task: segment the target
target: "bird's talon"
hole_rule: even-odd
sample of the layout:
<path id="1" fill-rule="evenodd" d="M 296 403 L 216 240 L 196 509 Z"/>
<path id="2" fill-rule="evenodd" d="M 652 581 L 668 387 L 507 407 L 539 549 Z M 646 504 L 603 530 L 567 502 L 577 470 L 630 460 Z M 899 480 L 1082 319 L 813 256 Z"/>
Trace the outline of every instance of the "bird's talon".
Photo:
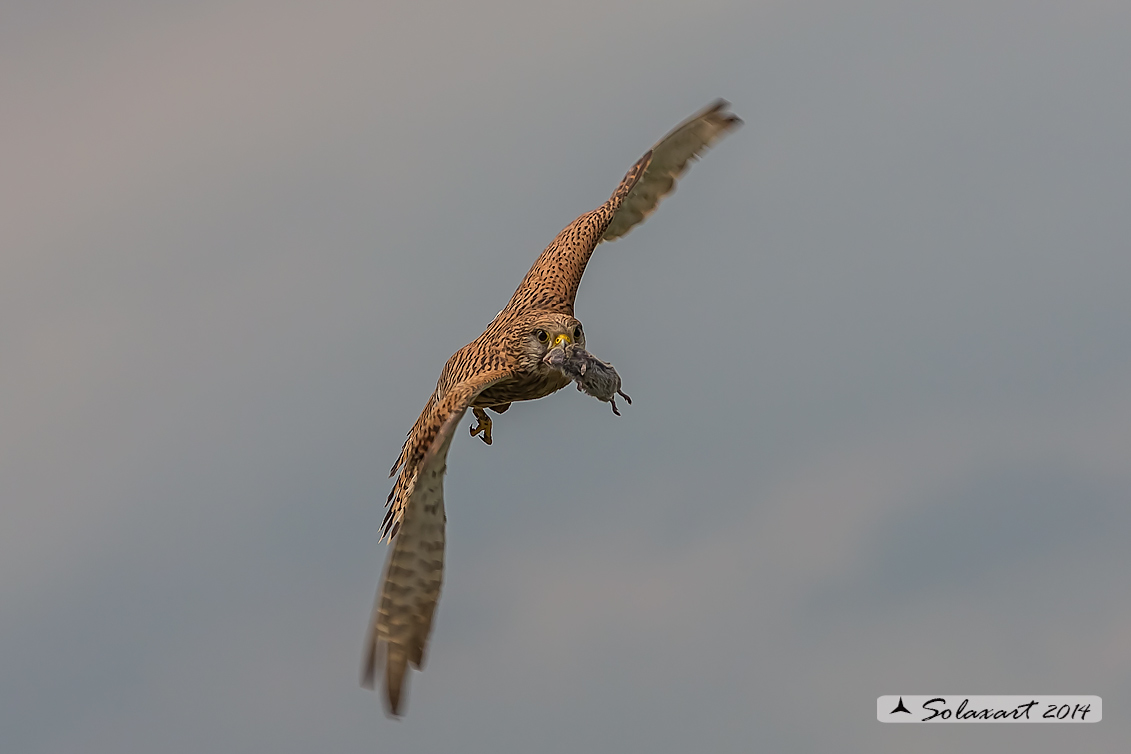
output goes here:
<path id="1" fill-rule="evenodd" d="M 492 421 L 483 409 L 477 408 L 473 408 L 473 412 L 478 422 L 476 426 L 470 428 L 470 435 L 475 436 L 482 434 L 481 438 L 485 444 L 492 445 Z"/>

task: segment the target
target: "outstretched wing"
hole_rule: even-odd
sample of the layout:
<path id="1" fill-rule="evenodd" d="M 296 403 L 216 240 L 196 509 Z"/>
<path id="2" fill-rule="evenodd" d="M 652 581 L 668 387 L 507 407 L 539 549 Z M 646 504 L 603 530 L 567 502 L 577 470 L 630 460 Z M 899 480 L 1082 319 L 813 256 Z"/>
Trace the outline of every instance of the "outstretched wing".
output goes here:
<path id="1" fill-rule="evenodd" d="M 561 231 L 539 257 L 526 275 L 504 311 L 522 312 L 535 310 L 573 314 L 574 299 L 588 260 L 620 207 L 645 172 L 653 155 L 648 152 L 631 168 L 609 200 L 596 210 L 582 215 Z"/>
<path id="2" fill-rule="evenodd" d="M 408 664 L 418 669 L 422 667 L 434 611 L 438 602 L 443 574 L 446 517 L 444 509 L 443 486 L 447 454 L 455 430 L 471 402 L 479 393 L 510 375 L 505 372 L 491 372 L 455 385 L 434 406 L 422 440 L 427 450 L 415 464 L 404 491 L 402 514 L 373 611 L 362 671 L 362 685 L 373 689 L 377 670 L 383 666 L 385 670 L 385 698 L 388 711 L 393 715 L 399 715 Z"/>
<path id="3" fill-rule="evenodd" d="M 651 163 L 615 214 L 601 240 L 608 241 L 626 235 L 631 229 L 645 220 L 657 207 L 662 199 L 675 190 L 676 181 L 687 169 L 693 160 L 698 158 L 721 137 L 741 124 L 741 119 L 727 111 L 730 103 L 720 98 L 702 111 L 692 116 L 676 127 L 653 147 Z"/>
<path id="4" fill-rule="evenodd" d="M 611 198 L 599 208 L 578 218 L 560 233 L 538 258 L 510 300 L 507 309 L 513 312 L 534 310 L 560 312 L 572 315 L 576 293 L 588 261 L 598 243 L 623 236 L 655 210 L 662 198 L 674 190 L 676 179 L 685 172 L 689 164 L 722 136 L 742 122 L 738 117 L 726 111 L 730 104 L 720 98 L 712 105 L 683 122 L 662 139 L 633 166 Z"/>

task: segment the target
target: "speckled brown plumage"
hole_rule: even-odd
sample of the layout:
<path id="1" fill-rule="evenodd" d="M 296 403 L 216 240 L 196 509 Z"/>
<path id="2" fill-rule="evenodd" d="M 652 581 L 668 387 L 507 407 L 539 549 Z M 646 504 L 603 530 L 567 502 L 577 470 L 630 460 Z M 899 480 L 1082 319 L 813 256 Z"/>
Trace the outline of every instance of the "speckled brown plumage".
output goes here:
<path id="1" fill-rule="evenodd" d="M 397 475 L 382 528 L 383 534 L 393 545 L 373 613 L 362 675 L 363 686 L 373 687 L 379 667 L 385 667 L 385 701 L 390 714 L 399 715 L 408 665 L 421 668 L 442 581 L 445 528 L 443 484 L 447 453 L 457 427 L 468 408 L 474 408 L 479 425 L 471 431 L 491 443 L 491 423 L 483 408 L 502 413 L 512 402 L 538 399 L 566 387 L 572 377 L 592 395 L 607 401 L 613 396 L 604 383 L 590 386 L 581 373 L 564 368 L 561 353 L 565 348 L 576 349 L 600 367 L 602 376 L 619 391 L 619 378 L 611 366 L 586 354 L 583 328 L 573 315 L 575 296 L 588 261 L 598 243 L 622 236 L 651 213 L 692 160 L 742 121 L 726 111 L 727 102 L 720 100 L 673 129 L 631 168 L 610 198 L 598 208 L 581 216 L 561 231 L 537 259 L 506 306 L 479 337 L 456 352 L 444 366 L 435 389 L 410 432 L 390 475 Z"/>

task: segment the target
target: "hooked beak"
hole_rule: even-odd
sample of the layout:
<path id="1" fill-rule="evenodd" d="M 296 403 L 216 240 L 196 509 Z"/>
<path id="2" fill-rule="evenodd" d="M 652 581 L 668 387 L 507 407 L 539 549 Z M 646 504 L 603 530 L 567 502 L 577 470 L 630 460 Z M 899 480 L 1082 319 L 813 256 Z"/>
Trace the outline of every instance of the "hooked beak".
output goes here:
<path id="1" fill-rule="evenodd" d="M 564 357 L 565 347 L 573 343 L 570 335 L 562 333 L 556 336 L 551 346 L 543 358 L 543 362 L 552 366 L 560 365 Z"/>

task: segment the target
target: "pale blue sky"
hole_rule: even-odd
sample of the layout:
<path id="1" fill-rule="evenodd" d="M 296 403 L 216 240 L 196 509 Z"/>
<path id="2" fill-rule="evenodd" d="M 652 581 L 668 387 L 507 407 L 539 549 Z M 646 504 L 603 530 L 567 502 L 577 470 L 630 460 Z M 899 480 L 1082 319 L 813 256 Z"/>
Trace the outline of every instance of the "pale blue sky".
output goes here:
<path id="1" fill-rule="evenodd" d="M 440 752 L 1112 752 L 1131 740 L 1131 248 L 1131 6 L 1114 2 L 823 2 L 325 3 L 207 2 L 190 5 L 11 1 L 0 17 L 0 746 L 20 754 L 270 751 Z M 572 389 L 499 418 L 492 448 L 461 433 L 449 454 L 449 571 L 426 671 L 413 677 L 405 720 L 391 722 L 357 681 L 365 629 L 386 546 L 376 544 L 389 467 L 448 355 L 480 332 L 559 228 L 604 200 L 631 163 L 674 123 L 721 95 L 747 123 L 709 154 L 645 225 L 595 255 L 577 301 L 591 351 L 616 365 L 634 402 L 620 418 Z M 894 693 L 1101 694 L 1106 718 L 1094 726 L 884 726 L 874 720 L 875 696 Z"/>

